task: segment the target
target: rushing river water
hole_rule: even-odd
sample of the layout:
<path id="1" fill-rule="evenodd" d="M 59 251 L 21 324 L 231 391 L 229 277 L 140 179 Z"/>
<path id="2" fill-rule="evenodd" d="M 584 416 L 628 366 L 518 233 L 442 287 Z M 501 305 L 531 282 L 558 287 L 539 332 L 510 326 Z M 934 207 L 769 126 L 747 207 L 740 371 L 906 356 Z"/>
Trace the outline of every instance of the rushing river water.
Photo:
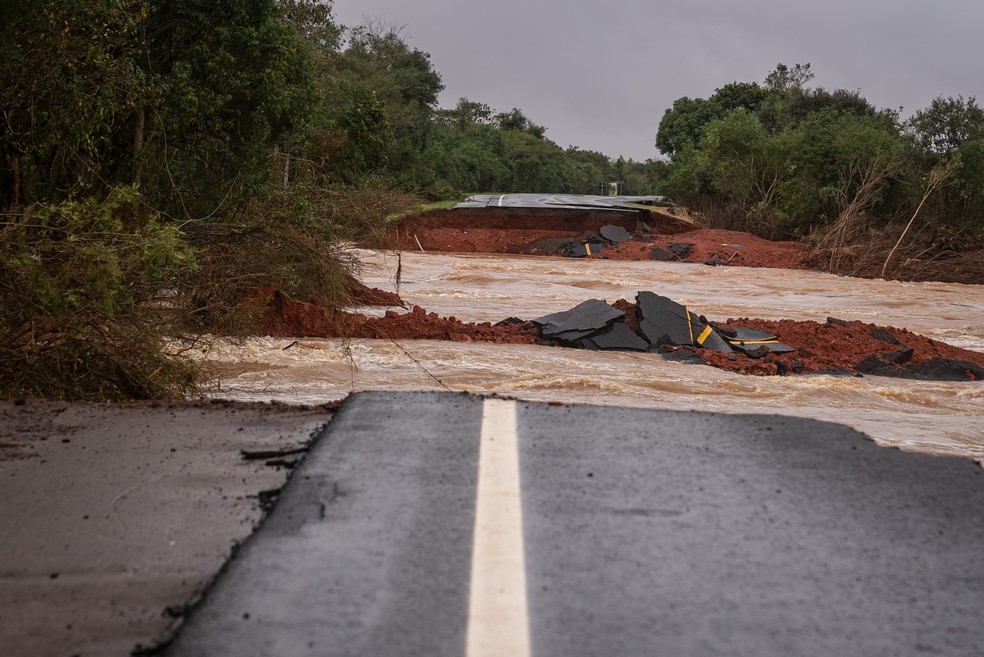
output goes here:
<path id="1" fill-rule="evenodd" d="M 239 345 L 218 340 L 206 356 L 220 374 L 214 394 L 224 398 L 312 403 L 338 399 L 355 390 L 458 390 L 509 395 L 523 399 L 738 413 L 771 413 L 804 416 L 848 424 L 886 445 L 940 454 L 956 454 L 984 460 L 984 383 L 923 382 L 874 377 L 859 378 L 824 376 L 757 377 L 740 375 L 708 367 L 665 362 L 656 354 L 596 352 L 539 346 L 412 340 L 404 341 L 299 339 L 252 338 Z M 539 257 L 403 253 L 399 292 L 406 302 L 466 321 L 496 321 L 512 316 L 528 319 L 569 308 L 589 298 L 633 300 L 638 290 L 651 290 L 689 305 L 691 309 L 712 319 L 735 317 L 825 320 L 828 316 L 901 327 L 964 348 L 984 352 L 984 286 L 934 283 L 905 283 L 847 278 L 811 272 L 646 262 L 622 262 Z M 362 252 L 365 284 L 394 291 L 398 262 L 396 254 Z"/>

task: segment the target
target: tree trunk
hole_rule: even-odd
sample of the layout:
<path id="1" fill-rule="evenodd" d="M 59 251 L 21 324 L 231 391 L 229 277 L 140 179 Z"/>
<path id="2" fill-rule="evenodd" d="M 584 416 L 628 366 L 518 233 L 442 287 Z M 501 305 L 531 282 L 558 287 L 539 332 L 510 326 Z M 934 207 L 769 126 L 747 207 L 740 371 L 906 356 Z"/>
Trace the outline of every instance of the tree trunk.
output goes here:
<path id="1" fill-rule="evenodd" d="M 132 183 L 136 185 L 140 183 L 139 166 L 139 158 L 144 144 L 146 111 L 142 105 L 137 111 L 136 120 L 136 125 L 134 130 L 133 145 L 133 156 Z"/>

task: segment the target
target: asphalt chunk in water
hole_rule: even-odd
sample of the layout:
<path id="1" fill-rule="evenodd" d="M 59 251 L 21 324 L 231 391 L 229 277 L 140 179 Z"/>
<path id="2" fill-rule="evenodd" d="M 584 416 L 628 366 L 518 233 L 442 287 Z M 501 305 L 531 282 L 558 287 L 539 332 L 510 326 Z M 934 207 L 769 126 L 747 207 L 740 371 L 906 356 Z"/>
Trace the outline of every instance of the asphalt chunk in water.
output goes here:
<path id="1" fill-rule="evenodd" d="M 614 308 L 602 300 L 596 299 L 590 299 L 569 310 L 551 314 L 533 320 L 535 324 L 541 327 L 541 333 L 545 338 L 564 341 L 572 341 L 586 337 L 605 328 L 610 324 L 624 317 L 624 312 Z"/>
<path id="2" fill-rule="evenodd" d="M 733 351 L 729 343 L 712 327 L 706 326 L 696 338 L 698 345 L 704 348 L 719 352 L 726 353 Z"/>
<path id="3" fill-rule="evenodd" d="M 650 344 L 635 333 L 623 322 L 619 321 L 613 324 L 607 332 L 597 334 L 582 340 L 582 346 L 588 349 L 619 351 L 648 351 Z"/>
<path id="4" fill-rule="evenodd" d="M 636 297 L 640 319 L 640 333 L 653 345 L 671 344 L 678 345 L 693 345 L 694 334 L 692 325 L 696 319 L 699 335 L 703 328 L 698 318 L 687 311 L 685 306 L 667 298 L 648 291 L 640 291 Z"/>
<path id="5" fill-rule="evenodd" d="M 895 354 L 871 355 L 855 365 L 854 369 L 863 374 L 870 375 L 919 380 L 948 381 L 961 381 L 984 380 L 984 369 L 972 362 L 946 358 L 935 358 L 919 363 L 907 363 L 903 365 L 896 365 L 884 359 Z"/>

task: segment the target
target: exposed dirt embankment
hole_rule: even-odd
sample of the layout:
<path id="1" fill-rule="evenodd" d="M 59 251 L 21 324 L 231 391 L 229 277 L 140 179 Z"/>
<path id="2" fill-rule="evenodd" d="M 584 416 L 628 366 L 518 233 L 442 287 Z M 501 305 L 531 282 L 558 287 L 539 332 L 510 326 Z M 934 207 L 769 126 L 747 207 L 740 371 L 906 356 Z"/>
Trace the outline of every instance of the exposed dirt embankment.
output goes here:
<path id="1" fill-rule="evenodd" d="M 272 336 L 287 337 L 357 338 L 380 339 L 432 339 L 465 342 L 475 340 L 499 343 L 515 343 L 534 344 L 538 338 L 538 331 L 531 323 L 517 322 L 500 324 L 463 322 L 454 317 L 442 317 L 416 306 L 407 312 L 387 311 L 383 317 L 374 317 L 338 310 L 330 311 L 314 304 L 291 300 L 280 292 L 270 294 L 267 304 L 269 310 L 261 326 L 261 331 Z"/>
<path id="2" fill-rule="evenodd" d="M 807 246 L 798 242 L 772 242 L 747 233 L 723 230 L 698 228 L 668 210 L 631 212 L 594 212 L 587 210 L 564 210 L 503 208 L 497 209 L 436 211 L 407 220 L 394 228 L 391 234 L 391 246 L 403 249 L 463 253 L 504 253 L 559 256 L 572 255 L 575 247 L 586 243 L 592 245 L 586 258 L 621 260 L 649 260 L 720 265 L 806 269 Z M 602 236 L 603 226 L 616 226 L 624 229 L 632 238 L 616 243 Z"/>

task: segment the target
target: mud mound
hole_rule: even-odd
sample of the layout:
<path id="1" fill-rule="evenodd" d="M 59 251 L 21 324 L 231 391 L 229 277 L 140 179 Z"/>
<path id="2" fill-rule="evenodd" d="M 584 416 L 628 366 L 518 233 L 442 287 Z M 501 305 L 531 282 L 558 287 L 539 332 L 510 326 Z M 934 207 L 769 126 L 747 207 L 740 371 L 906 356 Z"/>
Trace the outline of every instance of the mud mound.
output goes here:
<path id="1" fill-rule="evenodd" d="M 268 335 L 279 337 L 363 338 L 376 339 L 430 339 L 460 341 L 476 340 L 497 343 L 535 344 L 539 335 L 535 326 L 528 322 L 505 322 L 495 325 L 488 323 L 465 323 L 453 317 L 442 317 L 416 306 L 406 313 L 388 311 L 380 318 L 342 311 L 329 311 L 314 304 L 291 300 L 277 291 L 268 302 L 268 312 L 261 325 L 261 330 Z"/>
<path id="2" fill-rule="evenodd" d="M 771 354 L 765 358 L 755 359 L 743 354 L 728 354 L 705 352 L 701 354 L 708 363 L 717 367 L 747 374 L 765 375 L 810 372 L 835 372 L 889 376 L 920 379 L 984 380 L 984 354 L 948 345 L 900 328 L 880 326 L 856 321 L 848 322 L 831 318 L 825 323 L 812 321 L 772 320 L 742 318 L 728 320 L 718 326 L 739 326 L 758 329 L 774 333 L 784 342 L 796 347 L 797 351 L 789 354 Z"/>

